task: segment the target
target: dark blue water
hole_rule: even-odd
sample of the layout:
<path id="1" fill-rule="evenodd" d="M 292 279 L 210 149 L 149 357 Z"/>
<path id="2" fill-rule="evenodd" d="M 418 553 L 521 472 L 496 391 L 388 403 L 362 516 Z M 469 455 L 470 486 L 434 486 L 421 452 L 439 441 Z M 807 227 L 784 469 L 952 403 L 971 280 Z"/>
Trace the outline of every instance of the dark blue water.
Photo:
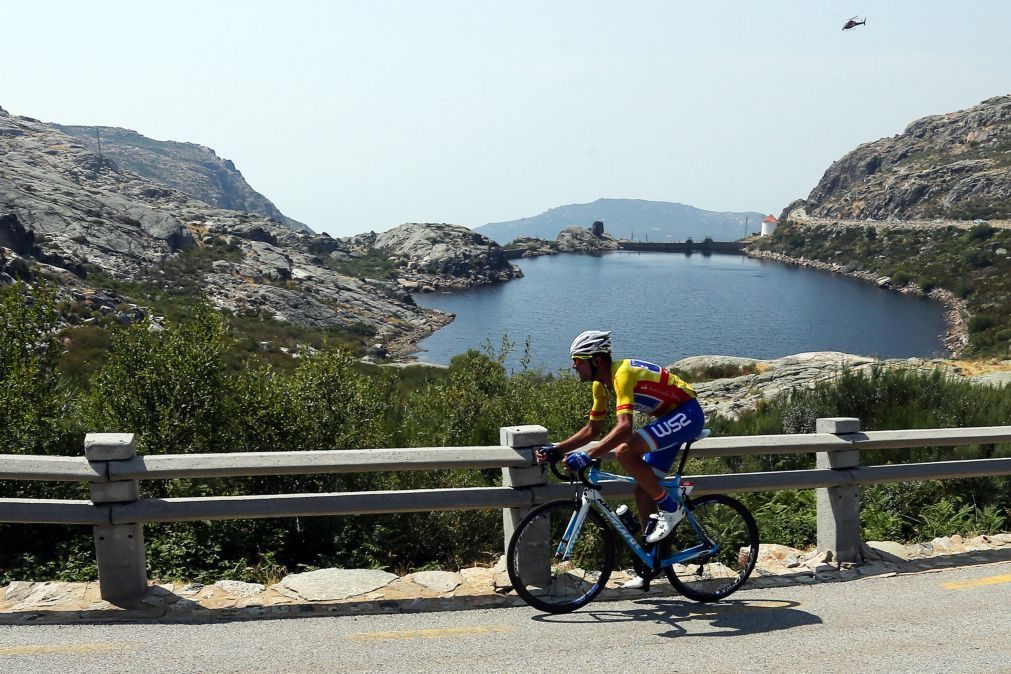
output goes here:
<path id="1" fill-rule="evenodd" d="M 513 369 L 518 369 L 525 339 L 530 336 L 532 365 L 552 372 L 569 367 L 568 346 L 575 335 L 586 329 L 612 330 L 615 352 L 620 357 L 635 357 L 666 364 L 687 356 L 713 354 L 743 356 L 766 359 L 808 351 L 838 351 L 883 357 L 936 356 L 946 355 L 941 339 L 945 327 L 941 304 L 880 289 L 873 285 L 830 273 L 732 255 L 703 255 L 615 253 L 602 256 L 558 255 L 516 261 L 526 277 L 499 285 L 463 291 L 414 296 L 418 304 L 456 314 L 456 320 L 420 343 L 419 360 L 447 364 L 452 356 L 491 341 L 497 348 L 504 334 L 518 346 L 505 362 Z"/>

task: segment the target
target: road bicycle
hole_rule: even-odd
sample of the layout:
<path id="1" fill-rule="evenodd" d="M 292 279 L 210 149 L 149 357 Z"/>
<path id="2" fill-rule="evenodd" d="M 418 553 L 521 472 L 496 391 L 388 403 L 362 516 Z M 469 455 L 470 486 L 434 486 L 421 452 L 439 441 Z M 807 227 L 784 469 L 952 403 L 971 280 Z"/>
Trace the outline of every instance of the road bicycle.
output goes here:
<path id="1" fill-rule="evenodd" d="M 755 566 L 759 544 L 758 528 L 752 514 L 736 499 L 723 495 L 689 496 L 693 485 L 681 477 L 692 443 L 709 436 L 709 429 L 685 444 L 676 473 L 660 482 L 685 510 L 685 515 L 669 536 L 652 545 L 635 538 L 638 522 L 626 512 L 621 517 L 612 510 L 599 490 L 601 480 L 634 482 L 634 478 L 602 471 L 600 459 L 575 474 L 563 475 L 556 466 L 559 456 L 550 462 L 553 474 L 577 486 L 573 499 L 557 500 L 538 506 L 521 520 L 509 542 L 506 567 L 514 589 L 531 606 L 550 613 L 567 613 L 590 603 L 606 586 L 615 564 L 615 538 L 622 540 L 632 554 L 633 569 L 642 580 L 644 592 L 661 572 L 684 597 L 701 602 L 713 602 L 727 597 L 744 584 Z"/>

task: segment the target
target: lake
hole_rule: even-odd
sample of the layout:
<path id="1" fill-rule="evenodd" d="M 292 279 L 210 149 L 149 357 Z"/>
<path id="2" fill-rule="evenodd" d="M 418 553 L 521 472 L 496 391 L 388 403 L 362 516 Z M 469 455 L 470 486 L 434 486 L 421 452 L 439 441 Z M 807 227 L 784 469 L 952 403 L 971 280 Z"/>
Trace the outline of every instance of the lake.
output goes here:
<path id="1" fill-rule="evenodd" d="M 504 334 L 518 346 L 505 362 L 512 369 L 519 369 L 525 339 L 530 339 L 531 366 L 553 372 L 569 366 L 568 347 L 575 335 L 587 329 L 611 330 L 617 357 L 636 357 L 665 365 L 687 356 L 717 354 L 767 359 L 808 351 L 837 351 L 882 357 L 934 357 L 947 355 L 941 340 L 945 329 L 943 305 L 926 299 L 901 294 L 844 276 L 742 256 L 618 252 L 600 256 L 562 255 L 516 260 L 526 277 L 502 284 L 454 292 L 414 295 L 417 304 L 456 314 L 454 321 L 421 342 L 418 360 L 446 365 L 454 355 L 490 342 L 497 348 Z"/>

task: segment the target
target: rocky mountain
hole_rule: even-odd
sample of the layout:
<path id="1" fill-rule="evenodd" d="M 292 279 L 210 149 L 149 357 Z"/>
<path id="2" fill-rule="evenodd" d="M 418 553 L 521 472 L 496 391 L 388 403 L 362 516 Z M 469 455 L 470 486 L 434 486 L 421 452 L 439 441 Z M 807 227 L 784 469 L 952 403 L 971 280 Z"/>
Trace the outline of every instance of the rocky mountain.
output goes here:
<path id="1" fill-rule="evenodd" d="M 227 210 L 246 211 L 264 216 L 298 231 L 312 232 L 307 226 L 282 214 L 270 200 L 250 187 L 232 161 L 218 157 L 213 149 L 193 143 L 154 140 L 131 130 L 113 127 L 73 126 L 54 124 L 55 128 L 72 137 L 94 152 L 113 161 L 120 168 L 159 184 L 178 190 L 210 205 Z"/>
<path id="2" fill-rule="evenodd" d="M 598 254 L 602 252 L 618 250 L 618 241 L 603 231 L 603 226 L 597 229 L 573 226 L 564 229 L 558 233 L 556 241 L 559 252 L 563 252 L 583 254 Z"/>
<path id="3" fill-rule="evenodd" d="M 755 212 L 720 212 L 708 211 L 677 203 L 627 199 L 600 199 L 591 203 L 567 205 L 551 209 L 539 215 L 512 221 L 485 224 L 475 230 L 503 244 L 519 237 L 554 239 L 562 229 L 572 226 L 588 227 L 595 221 L 604 221 L 608 233 L 617 238 L 656 241 L 712 238 L 719 241 L 736 240 L 760 228 L 763 214 Z"/>
<path id="4" fill-rule="evenodd" d="M 503 249 L 494 241 L 463 226 L 447 224 L 421 223 L 408 223 L 379 234 L 372 232 L 347 239 L 348 243 L 357 249 L 375 248 L 384 252 L 399 267 L 399 284 L 407 290 L 433 289 L 439 286 L 461 288 L 500 282 L 522 277 L 522 271 L 507 261 Z"/>
<path id="5" fill-rule="evenodd" d="M 803 206 L 808 217 L 842 219 L 909 220 L 938 218 L 956 220 L 1011 218 L 1011 94 L 986 100 L 966 110 L 926 117 L 913 122 L 901 134 L 861 145 L 831 165 L 805 202 L 793 203 L 788 211 Z"/>
<path id="6" fill-rule="evenodd" d="M 384 342 L 401 343 L 428 333 L 449 321 L 450 316 L 415 306 L 412 297 L 388 279 L 370 279 L 343 268 L 361 254 L 345 241 L 293 229 L 258 214 L 216 208 L 183 192 L 127 171 L 109 156 L 98 154 L 77 138 L 39 120 L 11 115 L 0 110 L 0 280 L 29 277 L 37 272 L 56 280 L 76 300 L 94 291 L 91 280 L 98 272 L 116 278 L 168 287 L 175 283 L 192 282 L 217 306 L 239 312 L 250 312 L 312 327 L 352 327 L 365 325 Z M 188 273 L 197 278 L 170 277 L 171 264 L 189 261 Z"/>

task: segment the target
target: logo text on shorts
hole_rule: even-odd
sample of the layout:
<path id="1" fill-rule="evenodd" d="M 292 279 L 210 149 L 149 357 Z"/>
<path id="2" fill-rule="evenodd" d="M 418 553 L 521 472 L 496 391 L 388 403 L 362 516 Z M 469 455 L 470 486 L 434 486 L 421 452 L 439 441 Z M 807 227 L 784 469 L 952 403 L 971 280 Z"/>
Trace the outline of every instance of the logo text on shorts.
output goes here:
<path id="1" fill-rule="evenodd" d="M 681 430 L 692 423 L 684 413 L 678 413 L 670 418 L 653 426 L 653 430 L 657 437 L 665 437 L 673 433 Z"/>

